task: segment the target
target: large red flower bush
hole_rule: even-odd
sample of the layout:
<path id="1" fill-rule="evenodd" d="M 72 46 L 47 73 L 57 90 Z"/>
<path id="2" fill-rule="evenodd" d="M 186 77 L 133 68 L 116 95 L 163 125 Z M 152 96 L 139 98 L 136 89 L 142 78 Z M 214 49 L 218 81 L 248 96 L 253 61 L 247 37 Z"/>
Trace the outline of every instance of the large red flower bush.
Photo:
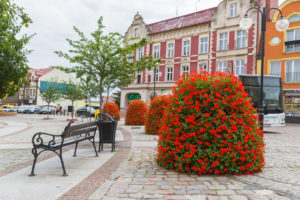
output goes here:
<path id="1" fill-rule="evenodd" d="M 162 122 L 161 124 L 167 104 L 169 103 L 170 97 L 169 95 L 165 95 L 163 96 L 157 96 L 151 101 L 150 106 L 146 115 L 145 129 L 145 133 L 148 134 L 156 135 L 158 134 L 158 130 L 161 128 Z"/>
<path id="2" fill-rule="evenodd" d="M 174 169 L 177 171 L 198 174 L 247 174 L 261 171 L 264 165 L 264 149 L 263 134 L 259 127 L 257 112 L 252 106 L 251 102 L 244 90 L 242 83 L 237 77 L 223 73 L 210 74 L 205 72 L 195 75 L 191 75 L 178 81 L 173 89 L 173 95 L 167 108 L 160 134 L 157 151 L 157 163 L 161 166 L 168 169 Z"/>
<path id="3" fill-rule="evenodd" d="M 137 99 L 136 100 L 132 100 L 129 104 L 126 112 L 125 119 L 125 125 L 144 125 L 145 123 L 145 117 L 147 110 L 147 106 L 144 101 Z"/>
<path id="4" fill-rule="evenodd" d="M 120 120 L 120 114 L 119 109 L 117 104 L 113 102 L 108 102 L 108 104 L 106 103 L 103 104 L 103 107 L 102 111 L 103 113 L 107 113 L 111 116 L 116 118 L 114 119 Z"/>

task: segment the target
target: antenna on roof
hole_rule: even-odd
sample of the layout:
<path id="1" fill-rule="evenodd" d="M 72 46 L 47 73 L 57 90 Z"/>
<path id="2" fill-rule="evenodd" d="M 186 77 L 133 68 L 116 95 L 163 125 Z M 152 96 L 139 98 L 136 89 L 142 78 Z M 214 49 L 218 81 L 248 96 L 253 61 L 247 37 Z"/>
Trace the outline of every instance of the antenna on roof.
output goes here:
<path id="1" fill-rule="evenodd" d="M 178 4 L 176 7 L 176 17 L 178 17 Z"/>

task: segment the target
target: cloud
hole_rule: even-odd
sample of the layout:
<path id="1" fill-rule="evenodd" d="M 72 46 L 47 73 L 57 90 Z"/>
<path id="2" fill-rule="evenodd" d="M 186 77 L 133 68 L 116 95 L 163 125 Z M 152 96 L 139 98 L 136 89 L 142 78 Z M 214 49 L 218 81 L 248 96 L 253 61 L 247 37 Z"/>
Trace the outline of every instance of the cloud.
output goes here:
<path id="1" fill-rule="evenodd" d="M 58 50 L 67 51 L 69 48 L 65 38 L 77 39 L 77 36 L 73 29 L 73 25 L 77 27 L 83 32 L 88 35 L 96 29 L 98 20 L 100 16 L 104 17 L 103 21 L 105 26 L 105 32 L 117 32 L 124 34 L 131 23 L 137 11 L 143 16 L 144 20 L 147 24 L 170 18 L 176 17 L 176 9 L 179 16 L 196 11 L 196 2 L 198 10 L 201 10 L 216 6 L 222 1 L 220 0 L 161 0 L 74 0 L 15 0 L 15 3 L 25 8 L 25 12 L 27 12 L 34 22 L 25 32 L 28 33 L 37 33 L 28 46 L 28 49 L 35 50 L 28 57 L 30 67 L 39 68 L 43 68 L 55 65 L 71 66 L 66 60 L 57 56 L 54 51 Z"/>

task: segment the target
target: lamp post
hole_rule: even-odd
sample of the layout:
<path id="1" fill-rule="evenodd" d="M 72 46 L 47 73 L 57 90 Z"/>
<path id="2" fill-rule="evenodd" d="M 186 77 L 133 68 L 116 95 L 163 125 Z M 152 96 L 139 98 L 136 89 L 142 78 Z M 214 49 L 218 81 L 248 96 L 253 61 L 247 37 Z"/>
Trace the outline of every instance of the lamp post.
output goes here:
<path id="1" fill-rule="evenodd" d="M 263 101 L 263 88 L 264 80 L 263 82 L 264 76 L 264 66 L 265 46 L 265 39 L 266 25 L 267 15 L 271 10 L 275 10 L 279 11 L 281 15 L 279 20 L 276 23 L 276 29 L 281 32 L 285 31 L 288 28 L 289 24 L 288 20 L 284 18 L 284 17 L 280 9 L 276 8 L 269 8 L 267 11 L 265 7 L 262 10 L 258 7 L 250 7 L 246 12 L 245 16 L 241 19 L 240 24 L 240 28 L 244 30 L 248 30 L 252 25 L 252 19 L 248 17 L 248 12 L 253 9 L 257 10 L 261 15 L 262 16 L 261 23 L 262 39 L 261 60 L 261 84 L 260 89 L 259 110 L 259 118 L 261 130 L 263 131 L 264 110 Z"/>
<path id="2" fill-rule="evenodd" d="M 159 73 L 155 72 L 157 71 L 157 67 L 158 66 L 154 65 L 153 71 L 149 71 L 148 73 L 151 77 L 153 75 L 154 90 L 153 97 L 152 97 L 153 99 L 156 95 L 156 75 L 159 76 L 161 75 L 161 72 L 157 72 Z"/>

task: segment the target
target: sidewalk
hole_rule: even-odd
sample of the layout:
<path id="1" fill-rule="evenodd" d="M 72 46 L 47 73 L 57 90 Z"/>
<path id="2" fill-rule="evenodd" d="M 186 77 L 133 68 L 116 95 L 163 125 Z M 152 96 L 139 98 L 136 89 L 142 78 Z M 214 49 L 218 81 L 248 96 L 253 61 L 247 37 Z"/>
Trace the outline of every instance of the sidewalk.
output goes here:
<path id="1" fill-rule="evenodd" d="M 130 132 L 132 136 L 132 148 L 127 160 L 123 164 L 121 167 L 122 172 L 118 178 L 107 180 L 94 194 L 89 197 L 90 200 L 103 199 L 103 200 L 120 199 L 182 199 L 209 200 L 260 200 L 274 199 L 280 200 L 291 199 L 287 197 L 281 196 L 270 190 L 265 189 L 254 184 L 246 184 L 236 180 L 231 176 L 203 176 L 180 174 L 176 172 L 164 169 L 158 166 L 155 161 L 155 151 L 156 143 L 153 136 L 143 135 L 143 128 L 125 126 L 119 125 L 123 128 Z"/>
<path id="2" fill-rule="evenodd" d="M 61 130 L 67 123 L 64 118 L 57 118 L 52 121 L 42 121 L 39 116 L 30 116 L 29 120 L 19 115 L 18 123 L 27 124 L 29 128 L 25 128 L 23 132 L 12 130 L 14 134 L 6 132 L 6 136 L 0 139 L 0 155 L 6 155 L 0 158 L 0 200 L 39 199 L 62 199 L 79 200 L 83 199 L 96 200 L 101 199 L 105 200 L 118 199 L 186 199 L 209 200 L 276 200 L 299 199 L 300 184 L 299 180 L 300 174 L 299 153 L 300 135 L 298 134 L 299 126 L 288 127 L 284 129 L 280 129 L 278 134 L 265 134 L 267 144 L 266 153 L 267 165 L 262 173 L 244 176 L 203 176 L 180 174 L 170 170 L 166 170 L 158 166 L 155 161 L 156 136 L 144 135 L 144 126 L 124 126 L 124 119 L 118 123 L 116 152 L 112 153 L 109 145 L 105 146 L 104 151 L 100 153 L 98 157 L 94 157 L 93 149 L 86 143 L 79 146 L 78 157 L 72 157 L 73 146 L 63 154 L 67 172 L 69 176 L 61 177 L 62 170 L 57 156 L 46 155 L 36 164 L 36 177 L 28 177 L 32 162 L 32 157 L 29 146 L 33 133 L 45 129 L 52 133 Z M 5 162 L 18 156 L 20 161 L 16 161 L 17 166 L 11 167 L 10 171 L 1 169 L 1 162 Z M 0 124 L 3 128 L 12 118 L 7 118 L 8 122 L 0 117 Z M 19 143 L 21 149 L 16 149 Z M 12 147 L 7 149 L 3 147 Z"/>

